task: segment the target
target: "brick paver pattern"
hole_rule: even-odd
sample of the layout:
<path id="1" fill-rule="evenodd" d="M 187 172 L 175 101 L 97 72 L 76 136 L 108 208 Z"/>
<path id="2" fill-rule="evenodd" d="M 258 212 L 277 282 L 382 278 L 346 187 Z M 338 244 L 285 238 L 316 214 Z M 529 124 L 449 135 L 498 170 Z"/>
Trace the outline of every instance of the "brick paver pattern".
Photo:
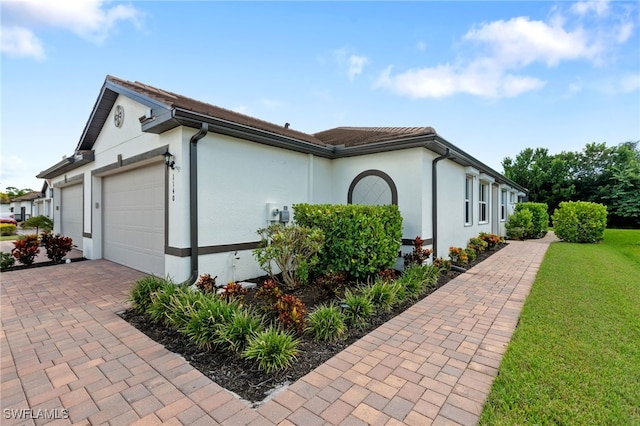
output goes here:
<path id="1" fill-rule="evenodd" d="M 127 296 L 134 281 L 143 276 L 140 272 L 103 260 L 91 261 L 2 273 L 1 284 L 0 390 L 2 425 L 65 424 L 155 425 L 161 423 L 199 425 L 223 424 L 236 425 L 384 425 L 476 424 L 505 350 L 518 321 L 519 315 L 548 245 L 554 238 L 552 234 L 540 240 L 512 243 L 352 345 L 256 408 L 216 384 L 176 355 L 138 331 L 115 313 L 128 308 Z M 39 416 L 69 417 L 52 420 L 44 418 L 24 419 Z"/>

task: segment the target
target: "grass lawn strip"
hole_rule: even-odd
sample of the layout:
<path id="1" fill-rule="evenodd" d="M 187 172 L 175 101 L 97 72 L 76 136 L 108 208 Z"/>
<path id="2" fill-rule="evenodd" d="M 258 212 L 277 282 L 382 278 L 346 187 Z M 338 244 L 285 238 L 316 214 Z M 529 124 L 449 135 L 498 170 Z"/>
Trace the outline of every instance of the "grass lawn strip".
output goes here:
<path id="1" fill-rule="evenodd" d="M 599 244 L 553 243 L 547 252 L 520 318 L 518 327 L 506 352 L 482 413 L 480 424 L 640 424 L 640 230 L 607 230 L 604 241 Z"/>

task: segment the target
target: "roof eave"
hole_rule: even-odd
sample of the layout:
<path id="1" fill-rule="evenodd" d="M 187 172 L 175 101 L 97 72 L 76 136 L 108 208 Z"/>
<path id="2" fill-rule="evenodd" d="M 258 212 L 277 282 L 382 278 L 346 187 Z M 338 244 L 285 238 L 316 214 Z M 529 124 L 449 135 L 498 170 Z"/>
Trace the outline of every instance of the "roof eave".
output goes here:
<path id="1" fill-rule="evenodd" d="M 195 128 L 200 128 L 201 123 L 206 122 L 209 126 L 209 131 L 256 142 L 280 148 L 308 154 L 312 154 L 326 158 L 334 158 L 334 147 L 329 145 L 326 146 L 318 145 L 305 141 L 229 121 L 214 117 L 179 108 L 173 110 L 173 120 L 180 125 Z"/>
<path id="2" fill-rule="evenodd" d="M 43 179 L 51 179 L 78 168 L 86 164 L 94 161 L 95 157 L 93 151 L 81 151 L 70 157 L 65 158 L 53 166 L 39 173 L 36 177 Z"/>

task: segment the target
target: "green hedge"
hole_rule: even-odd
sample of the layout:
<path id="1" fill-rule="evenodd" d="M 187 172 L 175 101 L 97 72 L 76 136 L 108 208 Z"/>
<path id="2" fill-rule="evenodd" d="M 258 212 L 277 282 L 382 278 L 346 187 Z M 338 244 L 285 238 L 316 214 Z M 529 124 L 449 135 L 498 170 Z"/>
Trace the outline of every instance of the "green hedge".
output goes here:
<path id="1" fill-rule="evenodd" d="M 325 243 L 319 254 L 319 261 L 318 268 L 323 271 L 345 272 L 350 276 L 356 278 L 363 278 L 374 274 L 381 270 L 391 267 L 396 261 L 401 244 L 402 234 L 402 218 L 397 206 L 393 205 L 375 206 L 353 205 L 335 205 L 323 204 L 319 205 L 303 204 L 297 204 L 293 206 L 296 223 L 303 226 L 320 228 L 325 236 Z"/>
<path id="2" fill-rule="evenodd" d="M 544 203 L 525 202 L 516 204 L 515 209 L 515 213 L 525 210 L 531 211 L 532 219 L 531 228 L 525 229 L 523 237 L 526 238 L 542 238 L 547 234 L 549 222 L 548 205 Z"/>
<path id="3" fill-rule="evenodd" d="M 561 202 L 558 209 L 555 210 L 552 216 L 553 221 L 554 231 L 557 237 L 564 241 L 580 243 L 593 243 L 603 239 L 607 220 L 607 207 L 601 204 L 590 202 L 579 201 L 575 202 Z"/>
<path id="4" fill-rule="evenodd" d="M 4 236 L 8 236 L 17 234 L 17 226 L 12 224 L 7 223 L 3 223 L 1 224 L 0 225 L 0 235 Z"/>

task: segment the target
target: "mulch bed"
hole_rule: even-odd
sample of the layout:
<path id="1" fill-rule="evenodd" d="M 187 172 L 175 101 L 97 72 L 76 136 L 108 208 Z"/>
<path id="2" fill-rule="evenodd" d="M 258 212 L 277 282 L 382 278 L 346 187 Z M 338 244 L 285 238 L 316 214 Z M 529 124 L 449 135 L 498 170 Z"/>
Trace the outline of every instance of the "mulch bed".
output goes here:
<path id="1" fill-rule="evenodd" d="M 235 353 L 220 349 L 205 350 L 198 347 L 177 331 L 161 324 L 155 323 L 145 316 L 132 309 L 122 312 L 120 316 L 149 337 L 171 351 L 182 356 L 195 368 L 221 386 L 256 405 L 268 398 L 273 392 L 290 384 L 313 370 L 324 362 L 376 328 L 412 306 L 416 302 L 408 301 L 394 307 L 390 312 L 376 314 L 371 319 L 369 326 L 363 330 L 351 329 L 343 340 L 335 343 L 317 342 L 307 335 L 301 337 L 297 359 L 293 366 L 285 371 L 267 374 L 257 369 L 256 362 L 243 359 Z M 303 294 L 295 294 L 306 303 L 308 312 L 312 310 L 313 306 L 327 301 L 306 287 Z M 459 272 L 451 271 L 439 278 L 438 285 L 420 298 L 425 297 L 457 276 Z M 466 265 L 467 269 L 479 263 L 503 247 L 481 253 L 476 260 Z M 251 304 L 251 292 L 245 299 L 246 304 Z"/>

